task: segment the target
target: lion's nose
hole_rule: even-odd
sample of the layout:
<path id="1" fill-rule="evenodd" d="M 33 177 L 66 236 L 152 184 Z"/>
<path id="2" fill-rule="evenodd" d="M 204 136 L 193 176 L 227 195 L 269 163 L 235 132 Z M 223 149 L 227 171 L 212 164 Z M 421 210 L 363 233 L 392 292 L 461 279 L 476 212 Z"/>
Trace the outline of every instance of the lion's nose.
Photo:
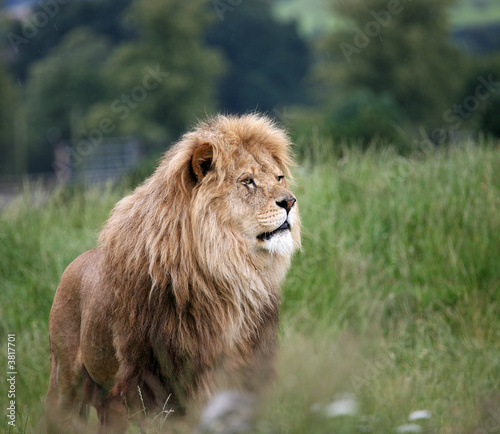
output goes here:
<path id="1" fill-rule="evenodd" d="M 286 209 L 286 210 L 288 214 L 296 201 L 296 198 L 292 196 L 290 196 L 278 201 L 276 201 L 276 203 L 277 205 L 282 208 Z"/>

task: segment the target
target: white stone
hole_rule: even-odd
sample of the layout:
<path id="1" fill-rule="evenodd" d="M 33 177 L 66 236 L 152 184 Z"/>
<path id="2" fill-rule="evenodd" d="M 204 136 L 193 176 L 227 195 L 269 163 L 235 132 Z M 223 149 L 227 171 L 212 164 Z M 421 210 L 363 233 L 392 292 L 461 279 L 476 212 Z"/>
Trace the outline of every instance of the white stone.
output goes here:
<path id="1" fill-rule="evenodd" d="M 431 417 L 431 413 L 427 410 L 419 410 L 412 412 L 409 416 L 409 421 L 412 421 L 424 419 L 430 419 Z"/>
<path id="2" fill-rule="evenodd" d="M 324 412 L 326 416 L 331 418 L 341 416 L 351 416 L 356 414 L 358 409 L 358 404 L 353 395 L 348 394 L 343 396 L 329 404 L 325 406 Z"/>

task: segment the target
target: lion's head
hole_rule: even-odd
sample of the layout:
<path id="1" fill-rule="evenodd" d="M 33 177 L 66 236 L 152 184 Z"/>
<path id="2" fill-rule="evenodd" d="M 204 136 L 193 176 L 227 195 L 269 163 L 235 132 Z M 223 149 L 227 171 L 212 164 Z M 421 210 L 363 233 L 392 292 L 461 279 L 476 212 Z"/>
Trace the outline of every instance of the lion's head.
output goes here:
<path id="1" fill-rule="evenodd" d="M 218 226 L 224 226 L 234 236 L 243 239 L 248 253 L 268 253 L 277 255 L 290 256 L 300 243 L 300 223 L 295 197 L 288 187 L 288 181 L 290 160 L 288 139 L 282 131 L 274 127 L 268 119 L 255 116 L 248 116 L 241 118 L 232 118 L 220 117 L 199 127 L 190 137 L 196 137 L 191 166 L 196 182 L 193 193 L 193 228 L 203 227 L 207 219 L 212 221 L 211 214 L 217 218 Z"/>
<path id="2" fill-rule="evenodd" d="M 265 306 L 274 305 L 279 293 L 279 286 L 290 264 L 291 255 L 300 245 L 300 222 L 296 200 L 288 185 L 291 164 L 290 143 L 285 133 L 266 117 L 252 114 L 240 117 L 220 116 L 201 123 L 192 131 L 184 135 L 178 143 L 165 154 L 154 174 L 132 193 L 117 204 L 100 237 L 100 243 L 105 255 L 109 274 L 115 280 L 112 285 L 120 298 L 128 294 L 135 299 L 141 296 L 144 287 L 150 294 L 168 287 L 172 290 L 180 313 L 189 304 L 214 304 L 209 308 L 217 311 L 237 328 L 245 319 L 245 304 L 257 313 Z M 237 312 L 232 312 L 220 304 L 220 300 L 230 303 Z"/>

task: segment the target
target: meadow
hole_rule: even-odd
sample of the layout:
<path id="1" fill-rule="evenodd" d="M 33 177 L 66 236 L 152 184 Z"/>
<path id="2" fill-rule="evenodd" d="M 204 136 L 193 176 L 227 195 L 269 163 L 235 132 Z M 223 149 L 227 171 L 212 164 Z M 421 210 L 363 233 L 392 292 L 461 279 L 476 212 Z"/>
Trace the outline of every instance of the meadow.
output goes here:
<path id="1" fill-rule="evenodd" d="M 277 363 L 278 376 L 259 408 L 255 432 L 280 433 L 377 433 L 406 432 L 482 434 L 500 432 L 500 151 L 499 146 L 470 144 L 448 149 L 420 151 L 403 158 L 389 148 L 363 151 L 344 149 L 340 159 L 316 154 L 316 165 L 306 160 L 295 169 L 295 187 L 303 223 L 303 250 L 296 255 L 284 287 L 280 329 L 281 349 Z M 8 432 L 43 433 L 43 399 L 48 386 L 49 370 L 47 321 L 55 289 L 66 266 L 82 252 L 96 246 L 98 233 L 114 203 L 127 192 L 123 185 L 89 189 L 77 188 L 56 190 L 44 201 L 37 200 L 37 186 L 27 186 L 25 193 L 0 209 L 0 428 Z M 7 426 L 7 335 L 15 333 L 16 355 L 16 428 Z M 168 430 L 169 418 L 162 426 Z"/>

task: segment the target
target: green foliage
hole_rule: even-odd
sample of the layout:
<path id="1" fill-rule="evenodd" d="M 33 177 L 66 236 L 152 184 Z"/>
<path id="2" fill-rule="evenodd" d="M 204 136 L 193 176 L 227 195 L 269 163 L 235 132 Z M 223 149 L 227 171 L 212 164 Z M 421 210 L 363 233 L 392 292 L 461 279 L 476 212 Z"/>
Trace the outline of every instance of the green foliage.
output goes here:
<path id="1" fill-rule="evenodd" d="M 198 0 L 187 3 L 177 0 L 136 0 L 128 9 L 121 28 L 134 38 L 116 45 L 121 33 L 112 25 L 104 26 L 100 19 L 95 22 L 93 27 L 76 27 L 54 42 L 54 46 L 43 58 L 32 65 L 29 71 L 25 94 L 25 101 L 29 147 L 29 169 L 34 172 L 47 172 L 51 170 L 54 146 L 61 140 L 78 140 L 93 130 L 101 128 L 100 135 L 140 135 L 148 142 L 157 144 L 180 134 L 195 117 L 211 113 L 214 108 L 214 84 L 223 67 L 223 61 L 216 49 L 205 47 L 204 33 L 211 20 L 205 0 Z M 66 16 L 71 15 L 74 8 L 91 14 L 100 9 L 89 0 L 77 6 L 61 6 L 59 14 Z M 119 8 L 115 4 L 111 9 L 115 14 Z M 103 32 L 97 34 L 94 28 Z M 40 28 L 41 33 L 48 30 Z"/>
<path id="2" fill-rule="evenodd" d="M 102 98 L 105 91 L 105 86 L 98 73 L 104 62 L 110 54 L 110 44 L 107 38 L 97 34 L 89 28 L 80 27 L 67 34 L 58 46 L 53 49 L 49 55 L 33 65 L 30 71 L 29 80 L 26 93 L 32 143 L 32 152 L 31 159 L 40 163 L 45 158 L 53 158 L 41 145 L 45 144 L 48 137 L 55 139 L 66 138 L 77 138 L 79 133 L 75 131 L 78 122 L 90 105 Z"/>
<path id="3" fill-rule="evenodd" d="M 500 120 L 500 55 L 484 57 L 475 58 L 468 71 L 464 88 L 459 99 L 459 105 L 460 111 L 456 109 L 456 113 L 465 128 L 479 130 L 485 133 L 500 137 L 499 118 Z"/>
<path id="4" fill-rule="evenodd" d="M 500 95 L 495 95 L 489 102 L 487 109 L 483 115 L 481 120 L 480 129 L 486 133 L 492 134 L 497 137 L 500 137 L 500 121 L 499 123 L 500 115 Z"/>
<path id="5" fill-rule="evenodd" d="M 427 432 L 474 432 L 498 419 L 498 401 L 493 393 L 500 388 L 499 341 L 500 229 L 500 152 L 498 147 L 474 145 L 453 149 L 418 153 L 403 159 L 391 150 L 345 150 L 342 159 L 326 158 L 317 167 L 304 163 L 296 169 L 294 190 L 298 197 L 303 224 L 303 250 L 294 259 L 284 288 L 281 319 L 281 351 L 277 362 L 278 376 L 262 406 L 256 432 L 316 433 L 329 432 L 356 433 L 362 428 L 374 432 L 392 432 L 407 420 L 409 412 L 426 408 L 432 415 L 429 421 L 419 422 Z M 80 253 L 95 246 L 97 235 L 113 204 L 124 194 L 124 190 L 59 191 L 47 197 L 36 188 L 0 210 L 0 347 L 5 348 L 6 333 L 16 333 L 19 373 L 17 406 L 25 432 L 38 432 L 42 425 L 42 409 L 49 378 L 47 320 L 54 292 L 64 268 Z M 344 393 L 354 393 L 359 412 L 351 416 L 328 418 L 321 409 Z M 193 426 L 183 422 L 176 432 L 193 432 Z M 166 420 L 163 429 L 176 425 L 175 418 Z M 6 352 L 0 352 L 0 365 L 6 366 Z M 6 395 L 0 394 L 0 408 L 6 408 Z M 0 385 L 6 380 L 0 373 Z"/>
<path id="6" fill-rule="evenodd" d="M 264 0 L 243 1 L 235 8 L 219 10 L 220 20 L 213 25 L 208 33 L 207 39 L 210 44 L 221 48 L 229 61 L 231 67 L 218 83 L 219 105 L 229 112 L 240 113 L 257 109 L 261 111 L 272 111 L 276 106 L 306 101 L 304 80 L 311 61 L 308 47 L 298 34 L 295 24 L 287 24 L 276 21 L 272 15 L 271 2 Z"/>
<path id="7" fill-rule="evenodd" d="M 3 158 L 0 158 L 0 173 L 14 174 L 22 163 L 18 160 L 20 156 L 16 155 L 16 150 L 15 146 L 16 141 L 15 132 L 16 116 L 19 106 L 19 93 L 14 82 L 5 65 L 0 64 L 0 154 Z"/>
<path id="8" fill-rule="evenodd" d="M 354 88 L 365 87 L 378 95 L 388 94 L 395 100 L 403 115 L 414 124 L 429 128 L 439 126 L 443 112 L 449 104 L 454 101 L 463 83 L 463 69 L 467 66 L 464 54 L 452 45 L 449 37 L 448 10 L 453 1 L 449 0 L 437 2 L 430 0 L 414 2 L 388 2 L 384 0 L 359 0 L 346 2 L 334 0 L 333 4 L 336 13 L 344 17 L 346 24 L 326 40 L 325 47 L 330 51 L 333 62 L 328 68 L 334 68 L 346 83 Z"/>
<path id="9" fill-rule="evenodd" d="M 140 134 L 150 140 L 159 141 L 183 131 L 188 123 L 194 120 L 194 116 L 201 116 L 212 111 L 214 107 L 214 82 L 221 72 L 223 66 L 222 59 L 217 50 L 205 47 L 203 39 L 204 32 L 211 19 L 207 13 L 205 0 L 197 0 L 186 3 L 179 0 L 137 0 L 132 5 L 125 18 L 126 23 L 134 28 L 140 38 L 118 46 L 107 61 L 102 72 L 103 79 L 107 86 L 107 93 L 109 100 L 105 100 L 90 110 L 86 123 L 89 128 L 105 113 L 116 120 L 117 128 L 115 134 Z M 152 69 L 157 74 L 150 74 Z"/>
<path id="10" fill-rule="evenodd" d="M 336 101 L 330 115 L 326 119 L 328 126 L 328 130 L 327 134 L 332 136 L 336 140 L 348 139 L 356 141 L 366 148 L 374 139 L 381 137 L 392 143 L 397 143 L 403 141 L 398 132 L 397 125 L 402 122 L 401 116 L 397 105 L 389 94 L 377 96 L 368 90 L 360 90 L 349 95 L 344 98 Z"/>
<path id="11" fill-rule="evenodd" d="M 82 1 L 56 1 L 32 2 L 33 12 L 19 20 L 10 20 L 5 26 L 5 37 L 1 39 L 7 44 L 6 49 L 11 53 L 9 58 L 14 76 L 21 81 L 25 81 L 28 72 L 33 63 L 48 55 L 61 41 L 69 33 L 79 27 L 89 27 L 96 33 L 107 36 L 112 42 L 118 42 L 130 38 L 130 31 L 120 24 L 119 18 L 132 0 L 84 0 Z"/>

